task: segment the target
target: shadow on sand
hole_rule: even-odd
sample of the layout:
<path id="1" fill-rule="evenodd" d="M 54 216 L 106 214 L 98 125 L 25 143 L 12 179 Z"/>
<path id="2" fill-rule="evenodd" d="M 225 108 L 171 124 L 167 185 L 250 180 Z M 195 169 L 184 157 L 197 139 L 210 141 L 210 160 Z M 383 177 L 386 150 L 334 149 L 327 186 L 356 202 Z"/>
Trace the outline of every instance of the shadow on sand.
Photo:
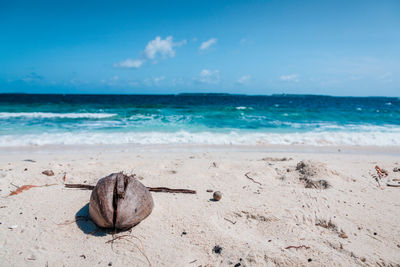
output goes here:
<path id="1" fill-rule="evenodd" d="M 123 230 L 109 229 L 99 227 L 90 219 L 89 208 L 89 203 L 88 203 L 82 207 L 75 215 L 75 220 L 77 225 L 82 232 L 89 235 L 101 237 L 101 236 L 112 235 L 125 232 L 132 230 L 130 229 Z"/>
<path id="2" fill-rule="evenodd" d="M 75 217 L 76 223 L 80 230 L 86 234 L 94 236 L 105 236 L 110 233 L 112 233 L 107 229 L 101 228 L 96 225 L 90 218 L 89 211 L 89 203 L 88 203 L 80 209 L 75 215 Z"/>

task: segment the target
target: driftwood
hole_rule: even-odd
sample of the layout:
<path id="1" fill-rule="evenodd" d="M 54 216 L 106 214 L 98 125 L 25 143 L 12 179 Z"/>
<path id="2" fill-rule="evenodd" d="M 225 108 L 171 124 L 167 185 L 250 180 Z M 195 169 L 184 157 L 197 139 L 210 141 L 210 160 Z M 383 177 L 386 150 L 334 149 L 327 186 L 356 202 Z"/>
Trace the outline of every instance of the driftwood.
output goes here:
<path id="1" fill-rule="evenodd" d="M 147 187 L 148 190 L 152 192 L 158 192 L 175 193 L 193 194 L 196 194 L 196 192 L 195 190 L 185 189 L 173 189 L 165 187 Z"/>
<path id="2" fill-rule="evenodd" d="M 164 187 L 147 187 L 148 190 L 152 192 L 156 192 L 175 193 L 193 194 L 197 194 L 195 190 L 185 189 L 175 189 Z M 93 190 L 95 186 L 91 185 L 81 184 L 65 184 L 66 189 L 67 188 L 71 188 L 87 190 Z"/>
<path id="3" fill-rule="evenodd" d="M 68 188 L 84 189 L 85 190 L 93 190 L 95 186 L 91 185 L 81 184 L 65 184 L 65 187 Z"/>

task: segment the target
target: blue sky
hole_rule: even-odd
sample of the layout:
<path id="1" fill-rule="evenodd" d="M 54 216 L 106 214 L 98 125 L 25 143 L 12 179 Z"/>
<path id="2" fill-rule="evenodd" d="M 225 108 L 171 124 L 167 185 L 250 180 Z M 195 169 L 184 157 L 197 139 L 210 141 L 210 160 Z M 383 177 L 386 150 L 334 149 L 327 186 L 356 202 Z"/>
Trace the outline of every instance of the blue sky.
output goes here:
<path id="1" fill-rule="evenodd" d="M 400 96 L 400 1 L 237 1 L 84 1 L 4 1 L 0 1 L 0 92 L 53 93 L 149 93 L 214 92 L 256 94 L 267 94 L 282 93 L 369 96 Z"/>

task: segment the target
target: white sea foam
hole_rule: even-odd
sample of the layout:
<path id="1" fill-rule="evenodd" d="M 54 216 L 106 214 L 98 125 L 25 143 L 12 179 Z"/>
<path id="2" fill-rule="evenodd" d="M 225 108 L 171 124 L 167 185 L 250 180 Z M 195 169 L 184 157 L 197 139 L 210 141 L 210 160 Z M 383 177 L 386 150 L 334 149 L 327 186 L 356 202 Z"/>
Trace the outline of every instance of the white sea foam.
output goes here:
<path id="1" fill-rule="evenodd" d="M 253 108 L 251 107 L 241 106 L 236 107 L 237 110 L 247 110 L 245 109 L 253 110 Z"/>
<path id="2" fill-rule="evenodd" d="M 295 133 L 251 133 L 237 132 L 233 131 L 228 133 L 204 132 L 191 133 L 186 131 L 172 132 L 120 132 L 116 133 L 92 132 L 70 133 L 50 133 L 22 135 L 6 135 L 0 136 L 0 147 L 30 146 L 51 145 L 107 144 L 226 144 L 249 145 L 272 144 L 279 144 L 284 145 L 299 144 L 321 146 L 337 145 L 378 146 L 400 146 L 400 130 L 388 132 L 375 131 L 373 132 L 317 132 Z"/>
<path id="3" fill-rule="evenodd" d="M 114 116 L 118 114 L 106 113 L 62 113 L 40 112 L 18 112 L 14 113 L 10 112 L 0 112 L 0 119 L 15 118 L 21 117 L 32 118 L 69 118 L 73 119 L 78 118 L 100 118 L 98 119 L 104 118 L 108 118 Z"/>

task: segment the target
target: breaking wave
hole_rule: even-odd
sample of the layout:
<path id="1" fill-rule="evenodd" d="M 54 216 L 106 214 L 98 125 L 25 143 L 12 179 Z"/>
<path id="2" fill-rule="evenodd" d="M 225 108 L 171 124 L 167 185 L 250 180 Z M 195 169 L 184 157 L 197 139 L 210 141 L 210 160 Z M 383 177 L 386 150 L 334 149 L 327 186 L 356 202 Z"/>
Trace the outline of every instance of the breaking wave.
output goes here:
<path id="1" fill-rule="evenodd" d="M 293 133 L 245 133 L 234 131 L 227 133 L 205 132 L 197 132 L 193 133 L 185 131 L 171 132 L 115 132 L 111 133 L 99 132 L 63 133 L 24 134 L 20 135 L 6 135 L 0 136 L 0 147 L 32 146 L 51 145 L 85 145 L 108 144 L 112 145 L 121 144 L 211 144 L 225 145 L 227 144 L 238 145 L 266 145 L 271 144 L 286 145 L 301 144 L 305 145 L 324 146 L 349 145 L 362 146 L 400 146 L 400 130 L 389 132 L 313 132 Z"/>

